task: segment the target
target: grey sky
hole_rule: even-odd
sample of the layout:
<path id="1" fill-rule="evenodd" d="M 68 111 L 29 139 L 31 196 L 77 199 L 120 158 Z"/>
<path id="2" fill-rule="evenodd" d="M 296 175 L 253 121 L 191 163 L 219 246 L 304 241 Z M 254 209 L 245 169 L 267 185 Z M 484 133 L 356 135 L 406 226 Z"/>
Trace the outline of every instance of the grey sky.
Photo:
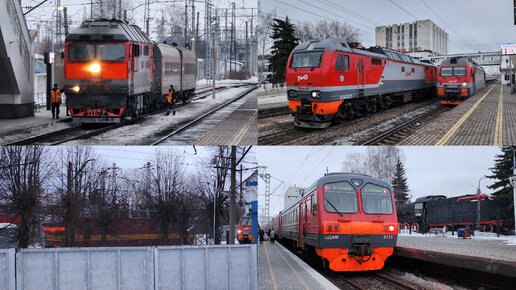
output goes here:
<path id="1" fill-rule="evenodd" d="M 407 147 L 399 147 L 405 155 L 404 163 L 408 184 L 415 199 L 420 196 L 441 194 L 448 196 L 455 196 L 467 194 L 474 194 L 480 178 L 491 173 L 488 169 L 493 166 L 495 155 L 500 154 L 501 150 L 497 147 L 470 146 L 472 147 L 450 146 L 443 147 L 437 146 L 409 146 Z M 342 163 L 349 153 L 366 152 L 366 147 L 349 146 L 261 146 L 256 150 L 260 166 L 268 166 L 267 171 L 271 176 L 271 191 L 277 189 L 271 197 L 270 215 L 274 214 L 283 209 L 283 195 L 287 187 L 295 185 L 302 187 L 307 187 L 326 172 L 327 166 L 329 172 L 342 172 Z M 263 211 L 264 199 L 264 183 L 260 178 L 259 189 L 259 208 Z M 480 186 L 481 192 L 489 194 L 493 192 L 485 187 L 493 183 L 491 179 L 483 179 Z M 278 186 L 282 183 L 276 179 L 284 181 L 285 185 Z"/>
<path id="2" fill-rule="evenodd" d="M 516 31 L 513 18 L 513 1 L 505 0 L 403 0 L 391 0 L 402 7 L 420 20 L 430 19 L 448 33 L 450 41 L 449 45 L 451 53 L 470 52 L 474 50 L 489 51 L 499 50 L 500 44 L 516 42 Z M 259 5 L 260 12 L 270 12 L 276 9 L 276 15 L 283 18 L 287 15 L 294 21 L 318 20 L 324 17 L 331 20 L 336 20 L 340 22 L 347 22 L 360 30 L 361 35 L 360 40 L 366 46 L 374 46 L 374 26 L 397 24 L 416 21 L 414 17 L 401 9 L 388 0 L 260 0 Z M 436 13 L 447 23 L 449 27 L 431 11 Z M 355 13 L 355 16 L 348 14 L 349 10 Z M 422 1 L 432 8 L 431 10 L 424 5 Z M 334 6 L 347 9 L 348 11 L 338 9 Z"/>
<path id="3" fill-rule="evenodd" d="M 72 29 L 81 23 L 84 17 L 89 17 L 91 0 L 61 0 L 61 5 L 67 6 L 68 16 L 72 23 L 71 28 Z M 49 0 L 26 16 L 29 27 L 35 29 L 37 23 L 44 21 L 52 21 L 51 15 L 56 7 L 57 0 Z M 161 18 L 161 11 L 166 11 L 173 4 L 184 7 L 184 1 L 176 0 L 150 0 L 150 20 L 151 31 L 154 27 L 153 20 Z M 145 0 L 122 0 L 122 2 L 127 4 L 122 4 L 122 8 L 129 4 L 133 9 L 128 9 L 128 17 L 132 17 L 137 20 L 136 25 L 144 27 L 143 21 L 145 8 L 144 6 Z M 258 5 L 257 0 L 242 0 L 238 1 L 220 0 L 214 0 L 210 1 L 218 8 L 231 8 L 231 2 L 236 2 L 236 8 L 257 8 Z M 204 30 L 204 16 L 205 6 L 204 1 L 195 0 L 196 12 L 200 12 L 200 30 Z M 35 6 L 44 0 L 22 0 L 22 6 Z M 237 19 L 238 29 L 245 29 L 245 19 Z M 189 27 L 191 27 L 191 8 L 189 8 Z M 240 10 L 237 15 L 243 15 L 244 12 Z M 255 18 L 257 14 L 257 9 L 253 11 Z M 251 16 L 250 9 L 245 15 Z"/>

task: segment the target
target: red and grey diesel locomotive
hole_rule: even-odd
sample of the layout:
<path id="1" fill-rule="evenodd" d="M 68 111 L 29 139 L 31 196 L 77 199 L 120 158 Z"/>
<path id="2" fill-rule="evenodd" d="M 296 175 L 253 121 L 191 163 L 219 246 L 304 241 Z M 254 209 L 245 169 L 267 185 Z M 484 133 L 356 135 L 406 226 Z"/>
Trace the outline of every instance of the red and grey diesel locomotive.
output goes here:
<path id="1" fill-rule="evenodd" d="M 304 42 L 298 45 L 291 53 L 286 70 L 286 79 L 288 100 L 290 109 L 295 117 L 295 126 L 311 128 L 324 128 L 329 126 L 332 121 L 337 122 L 352 118 L 357 115 L 371 113 L 388 107 L 394 102 L 405 102 L 435 93 L 436 67 L 429 62 L 423 62 L 401 53 L 379 47 L 373 47 L 366 49 L 357 43 L 349 44 L 342 38 L 334 38 L 317 41 Z"/>
<path id="2" fill-rule="evenodd" d="M 300 195 L 294 203 L 281 212 L 278 217 L 274 218 L 272 224 L 278 238 L 282 241 L 306 252 L 313 251 L 334 271 L 361 271 L 382 269 L 385 261 L 392 254 L 397 241 L 398 224 L 392 188 L 390 184 L 368 176 L 344 173 L 330 173 L 320 178 Z"/>
<path id="3" fill-rule="evenodd" d="M 194 53 L 188 49 L 152 42 L 147 35 L 136 26 L 117 20 L 84 21 L 81 26 L 66 37 L 64 56 L 65 60 L 65 91 L 67 98 L 67 107 L 76 122 L 85 123 L 105 123 L 120 122 L 124 116 L 134 118 L 141 114 L 152 111 L 162 106 L 161 98 L 168 93 L 169 85 L 174 86 L 178 99 L 186 102 L 194 92 L 196 83 L 196 61 Z"/>
<path id="4" fill-rule="evenodd" d="M 437 94 L 443 104 L 459 105 L 464 100 L 475 94 L 486 87 L 486 77 L 484 69 L 469 58 L 461 57 L 459 58 L 452 58 L 443 60 L 438 69 L 437 88 Z"/>

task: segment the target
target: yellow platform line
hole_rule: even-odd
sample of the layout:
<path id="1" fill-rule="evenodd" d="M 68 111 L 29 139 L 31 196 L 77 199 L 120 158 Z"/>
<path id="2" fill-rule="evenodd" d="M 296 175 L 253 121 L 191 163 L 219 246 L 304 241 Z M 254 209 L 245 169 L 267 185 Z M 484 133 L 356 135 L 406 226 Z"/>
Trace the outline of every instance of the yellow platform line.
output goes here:
<path id="1" fill-rule="evenodd" d="M 306 284 L 301 278 L 298 274 L 288 262 L 282 253 L 276 248 L 276 250 L 287 264 L 289 267 L 293 272 L 306 289 L 309 290 L 309 288 Z"/>
<path id="2" fill-rule="evenodd" d="M 239 145 L 241 141 L 245 135 L 248 131 L 250 126 L 249 127 L 250 122 L 247 122 L 240 130 L 239 132 L 230 143 L 232 145 Z M 253 120 L 253 117 L 256 113 L 249 118 L 249 120 Z"/>
<path id="3" fill-rule="evenodd" d="M 478 106 L 488 95 L 494 88 L 494 85 L 489 91 L 476 102 L 465 115 L 463 115 L 455 125 L 437 142 L 436 141 L 435 146 L 442 146 L 446 144 L 449 140 L 455 133 L 466 120 L 473 112 Z"/>
<path id="4" fill-rule="evenodd" d="M 269 255 L 267 250 L 267 246 L 264 245 L 263 247 L 265 250 L 268 262 L 270 272 L 273 284 L 273 286 L 274 290 L 277 290 L 277 285 L 275 279 L 275 277 L 273 273 L 271 264 Z"/>
<path id="5" fill-rule="evenodd" d="M 500 89 L 500 95 L 499 99 L 497 116 L 496 123 L 494 139 L 494 141 L 493 145 L 496 146 L 501 146 L 503 141 L 503 87 L 501 84 Z"/>

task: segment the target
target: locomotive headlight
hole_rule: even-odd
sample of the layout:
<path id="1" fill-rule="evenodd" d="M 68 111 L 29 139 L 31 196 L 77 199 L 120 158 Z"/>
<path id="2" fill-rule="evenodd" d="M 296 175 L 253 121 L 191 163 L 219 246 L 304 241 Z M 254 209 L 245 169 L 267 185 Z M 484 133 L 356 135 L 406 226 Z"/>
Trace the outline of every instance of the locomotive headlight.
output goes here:
<path id="1" fill-rule="evenodd" d="M 311 94 L 312 98 L 320 98 L 321 96 L 321 92 L 319 91 L 312 91 Z"/>
<path id="2" fill-rule="evenodd" d="M 80 89 L 79 85 L 75 85 L 72 89 L 74 92 L 79 93 Z"/>
<path id="3" fill-rule="evenodd" d="M 394 226 L 390 225 L 388 228 L 389 231 L 394 231 Z"/>
<path id="4" fill-rule="evenodd" d="M 96 73 L 100 72 L 100 65 L 97 63 L 93 63 L 89 68 L 90 72 Z"/>
<path id="5" fill-rule="evenodd" d="M 237 230 L 238 234 L 240 234 L 242 232 L 239 228 L 239 230 Z"/>
<path id="6" fill-rule="evenodd" d="M 463 82 L 462 86 L 466 87 L 466 82 Z"/>

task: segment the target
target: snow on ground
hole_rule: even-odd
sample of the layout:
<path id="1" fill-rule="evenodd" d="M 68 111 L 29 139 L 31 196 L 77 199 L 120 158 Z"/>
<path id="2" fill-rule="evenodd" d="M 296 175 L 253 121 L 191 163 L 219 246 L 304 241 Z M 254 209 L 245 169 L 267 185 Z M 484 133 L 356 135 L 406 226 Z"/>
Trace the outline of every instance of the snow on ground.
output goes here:
<path id="1" fill-rule="evenodd" d="M 258 99 L 258 106 L 262 105 L 271 104 L 284 103 L 288 103 L 287 95 L 285 94 L 281 94 L 279 95 L 275 95 L 264 97 Z"/>
<path id="2" fill-rule="evenodd" d="M 165 116 L 165 113 L 150 116 L 144 119 L 143 121 L 133 125 L 128 125 L 85 140 L 75 140 L 62 145 L 102 145 L 109 144 L 113 146 L 122 145 L 146 145 L 151 140 L 155 140 L 155 134 L 196 118 L 213 108 L 234 98 L 248 88 L 242 87 L 240 88 L 231 88 L 217 93 L 214 100 L 211 95 L 203 99 L 193 101 L 185 105 L 180 105 L 176 110 L 176 115 Z"/>
<path id="3" fill-rule="evenodd" d="M 247 84 L 253 84 L 258 82 L 258 81 L 257 77 L 252 77 L 246 80 L 239 80 L 231 79 L 217 80 L 215 81 L 216 85 L 229 84 L 233 84 L 237 83 L 238 84 L 242 83 Z M 197 83 L 197 87 L 206 86 L 211 86 L 211 79 L 198 79 L 196 85 Z"/>
<path id="4" fill-rule="evenodd" d="M 497 240 L 506 244 L 507 245 L 511 245 L 516 246 L 516 237 L 512 235 L 507 236 L 501 234 L 499 238 L 495 232 L 491 233 L 475 231 L 474 236 L 470 236 L 472 240 Z M 444 235 L 441 233 L 436 234 L 430 233 L 423 234 L 419 233 L 415 233 L 409 234 L 409 230 L 401 230 L 398 236 L 405 236 L 417 238 L 425 238 L 429 239 L 437 237 L 444 238 L 450 238 L 457 239 L 457 232 L 455 231 L 453 237 L 451 231 L 447 231 Z"/>

